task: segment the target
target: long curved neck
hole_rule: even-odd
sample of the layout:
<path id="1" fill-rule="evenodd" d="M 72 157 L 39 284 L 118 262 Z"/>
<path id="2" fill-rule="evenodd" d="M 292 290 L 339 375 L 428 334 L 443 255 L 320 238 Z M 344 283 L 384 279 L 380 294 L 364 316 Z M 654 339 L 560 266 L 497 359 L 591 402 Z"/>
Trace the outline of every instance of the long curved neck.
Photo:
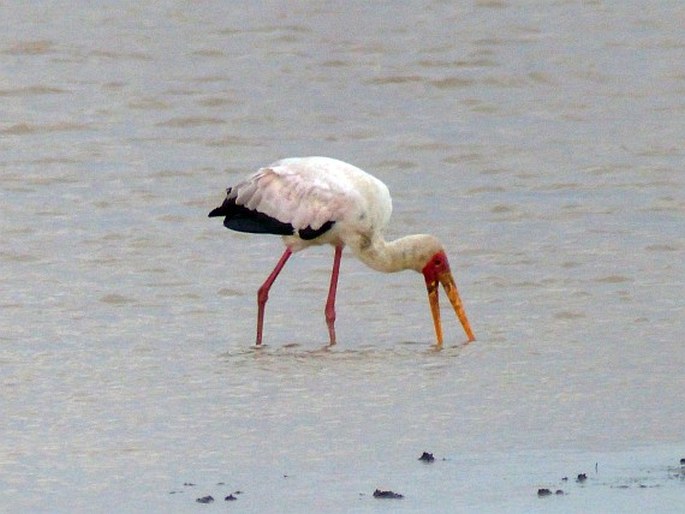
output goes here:
<path id="1" fill-rule="evenodd" d="M 434 243 L 438 241 L 432 236 L 424 234 L 416 234 L 400 238 L 393 241 L 387 242 L 379 235 L 375 235 L 370 238 L 365 235 L 360 235 L 358 240 L 350 246 L 355 255 L 368 266 L 375 270 L 388 273 L 411 269 L 419 272 L 434 252 Z"/>

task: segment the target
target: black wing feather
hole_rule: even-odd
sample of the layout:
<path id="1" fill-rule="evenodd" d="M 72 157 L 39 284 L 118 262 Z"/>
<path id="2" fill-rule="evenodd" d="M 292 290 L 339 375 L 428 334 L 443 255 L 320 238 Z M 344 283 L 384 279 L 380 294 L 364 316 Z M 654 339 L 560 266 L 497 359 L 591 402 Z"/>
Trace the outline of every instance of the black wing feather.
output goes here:
<path id="1" fill-rule="evenodd" d="M 311 240 L 315 239 L 331 229 L 335 222 L 329 220 L 322 225 L 319 229 L 314 230 L 309 226 L 304 229 L 300 229 L 298 232 L 299 237 L 304 240 Z"/>
<path id="2" fill-rule="evenodd" d="M 240 232 L 283 235 L 294 235 L 294 228 L 291 224 L 282 222 L 276 219 L 257 211 L 236 204 L 235 198 L 227 198 L 220 207 L 213 210 L 209 213 L 209 217 L 217 217 L 224 216 L 224 226 L 230 229 Z"/>
<path id="3" fill-rule="evenodd" d="M 249 209 L 241 205 L 236 204 L 236 199 L 227 197 L 221 206 L 212 210 L 209 214 L 209 217 L 219 217 L 224 216 L 224 226 L 234 231 L 261 234 L 270 234 L 286 236 L 295 234 L 295 229 L 290 223 L 282 222 L 272 217 L 258 211 Z M 334 225 L 335 221 L 328 221 L 319 228 L 315 230 L 308 226 L 304 229 L 299 229 L 297 235 L 304 240 L 313 240 L 328 231 Z M 231 189 L 227 189 L 227 196 L 230 196 Z"/>

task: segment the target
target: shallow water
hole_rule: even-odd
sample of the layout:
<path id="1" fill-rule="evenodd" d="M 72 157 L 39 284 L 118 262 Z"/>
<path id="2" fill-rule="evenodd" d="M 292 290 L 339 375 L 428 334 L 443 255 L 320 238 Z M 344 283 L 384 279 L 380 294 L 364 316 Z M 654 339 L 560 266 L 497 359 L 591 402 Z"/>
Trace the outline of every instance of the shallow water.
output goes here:
<path id="1" fill-rule="evenodd" d="M 436 0 L 404 3 L 268 2 L 238 8 L 227 4 L 46 3 L 4 7 L 0 21 L 0 389 L 0 503 L 7 512 L 173 512 L 222 508 L 226 494 L 241 490 L 232 506 L 248 512 L 471 511 L 488 512 L 682 510 L 685 483 L 678 459 L 685 457 L 683 260 L 685 93 L 685 12 L 679 2 L 474 2 L 457 7 Z M 221 201 L 223 188 L 260 166 L 287 155 L 337 156 L 373 173 L 390 185 L 395 210 L 387 236 L 431 231 L 444 242 L 478 342 L 466 346 L 460 325 L 445 309 L 446 349 L 436 353 L 422 278 L 414 274 L 379 275 L 350 258 L 343 260 L 338 302 L 338 347 L 327 349 L 323 311 L 333 250 L 316 248 L 292 258 L 270 294 L 263 349 L 254 349 L 255 291 L 283 251 L 279 239 L 230 233 L 205 214 Z M 376 487 L 405 494 L 402 500 L 373 499 Z M 541 487 L 565 490 L 564 496 L 537 498 Z M 436 454 L 432 465 L 416 461 L 424 450 Z M 214 506 L 199 506 L 194 499 L 212 494 Z M 581 471 L 589 475 L 584 485 L 573 480 Z"/>

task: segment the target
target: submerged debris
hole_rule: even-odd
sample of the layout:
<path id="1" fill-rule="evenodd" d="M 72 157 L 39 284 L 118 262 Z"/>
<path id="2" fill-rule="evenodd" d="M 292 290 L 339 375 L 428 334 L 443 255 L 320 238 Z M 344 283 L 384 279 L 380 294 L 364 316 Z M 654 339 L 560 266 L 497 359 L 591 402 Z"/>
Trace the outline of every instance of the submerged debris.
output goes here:
<path id="1" fill-rule="evenodd" d="M 587 481 L 587 477 L 586 473 L 581 473 L 577 475 L 577 479 L 575 480 L 579 483 L 583 483 L 586 479 Z"/>
<path id="2" fill-rule="evenodd" d="M 376 489 L 373 494 L 374 498 L 400 499 L 404 497 L 402 494 L 396 493 L 390 490 L 383 491 L 378 489 Z"/>
<path id="3" fill-rule="evenodd" d="M 427 462 L 433 462 L 435 459 L 432 453 L 429 453 L 424 451 L 418 460 L 420 461 Z"/>
<path id="4" fill-rule="evenodd" d="M 230 494 L 223 499 L 226 501 L 234 501 L 238 499 L 234 494 Z"/>
<path id="5" fill-rule="evenodd" d="M 560 496 L 565 494 L 565 493 L 562 489 L 558 489 L 553 493 L 550 489 L 546 488 L 540 488 L 537 493 L 538 497 L 544 497 L 549 496 L 553 494 Z"/>
<path id="6" fill-rule="evenodd" d="M 214 498 L 210 495 L 202 497 L 196 499 L 196 502 L 204 504 L 206 504 L 214 502 Z"/>

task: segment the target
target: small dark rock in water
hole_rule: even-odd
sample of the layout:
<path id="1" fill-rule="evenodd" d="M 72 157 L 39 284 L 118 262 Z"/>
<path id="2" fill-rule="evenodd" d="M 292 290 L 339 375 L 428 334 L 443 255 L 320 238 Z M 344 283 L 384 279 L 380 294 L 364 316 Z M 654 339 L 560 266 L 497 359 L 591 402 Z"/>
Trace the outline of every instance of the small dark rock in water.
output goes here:
<path id="1" fill-rule="evenodd" d="M 374 498 L 400 499 L 404 497 L 403 495 L 389 490 L 385 491 L 382 491 L 378 489 L 376 489 L 373 494 Z"/>
<path id="2" fill-rule="evenodd" d="M 680 460 L 680 464 L 683 465 L 685 465 L 685 458 L 681 458 Z"/>
<path id="3" fill-rule="evenodd" d="M 427 462 L 433 462 L 435 459 L 432 453 L 429 453 L 424 451 L 418 460 L 420 461 Z"/>
<path id="4" fill-rule="evenodd" d="M 237 500 L 237 497 L 232 494 L 229 494 L 229 495 L 225 497 L 225 501 L 233 501 Z"/>
<path id="5" fill-rule="evenodd" d="M 182 484 L 184 485 L 182 486 L 190 487 L 194 487 L 196 484 L 190 482 L 186 482 Z"/>
<path id="6" fill-rule="evenodd" d="M 563 495 L 565 494 L 563 490 L 559 489 L 557 489 L 555 493 L 557 495 Z"/>
<path id="7" fill-rule="evenodd" d="M 206 504 L 214 502 L 214 498 L 211 496 L 205 496 L 196 499 L 196 502 L 204 504 Z"/>
<path id="8" fill-rule="evenodd" d="M 539 488 L 537 492 L 538 497 L 543 497 L 551 495 L 552 493 L 549 489 L 545 488 Z"/>
<path id="9" fill-rule="evenodd" d="M 566 476 L 561 479 L 563 481 L 568 481 L 568 477 Z"/>
<path id="10" fill-rule="evenodd" d="M 587 476 L 585 473 L 581 473 L 579 474 L 578 475 L 576 481 L 580 483 L 585 482 L 583 481 L 587 480 Z"/>

